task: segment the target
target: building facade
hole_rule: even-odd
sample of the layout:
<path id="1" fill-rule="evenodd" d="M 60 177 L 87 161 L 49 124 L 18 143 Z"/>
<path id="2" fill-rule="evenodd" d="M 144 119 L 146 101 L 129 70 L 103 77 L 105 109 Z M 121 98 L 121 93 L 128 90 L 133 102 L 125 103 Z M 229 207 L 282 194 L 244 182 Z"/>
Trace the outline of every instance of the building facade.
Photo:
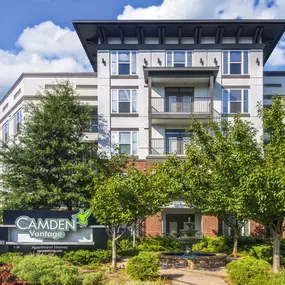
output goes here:
<path id="1" fill-rule="evenodd" d="M 73 21 L 74 26 L 94 70 L 94 75 L 61 76 L 65 78 L 71 78 L 82 94 L 83 103 L 87 96 L 98 108 L 99 131 L 98 138 L 99 146 L 112 154 L 114 144 L 120 151 L 137 158 L 137 167 L 142 170 L 147 169 L 153 162 L 165 159 L 171 152 L 183 157 L 188 139 L 187 131 L 192 115 L 206 124 L 209 117 L 217 120 L 224 119 L 231 120 L 236 113 L 240 113 L 243 119 L 251 121 L 258 131 L 258 137 L 263 135 L 262 123 L 257 114 L 257 102 L 268 103 L 269 97 L 285 88 L 285 73 L 264 72 L 264 65 L 283 34 L 285 26 L 285 21 L 277 20 L 177 20 L 171 21 L 162 20 L 158 21 Z M 142 235 L 164 235 L 182 230 L 188 221 L 193 222 L 197 231 L 205 235 L 231 234 L 230 229 L 215 217 L 204 216 L 185 206 L 183 201 L 174 201 L 171 205 L 167 205 L 163 211 L 143 222 Z M 17 126 L 17 115 L 12 100 L 34 94 L 36 87 L 50 84 L 61 75 L 38 75 L 27 78 L 23 77 L 8 93 L 1 102 L 1 118 L 2 136 L 7 134 L 5 124 L 9 111 Z M 250 221 L 242 230 L 242 235 L 256 234 L 258 226 Z M 98 102 L 94 99 L 98 95 Z"/>

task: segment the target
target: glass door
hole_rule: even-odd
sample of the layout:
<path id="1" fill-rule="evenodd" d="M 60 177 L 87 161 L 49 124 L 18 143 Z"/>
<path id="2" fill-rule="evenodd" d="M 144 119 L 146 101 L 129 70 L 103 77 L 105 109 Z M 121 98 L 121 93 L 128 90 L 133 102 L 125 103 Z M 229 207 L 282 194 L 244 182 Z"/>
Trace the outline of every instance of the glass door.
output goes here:
<path id="1" fill-rule="evenodd" d="M 187 136 L 187 132 L 184 131 L 186 130 L 166 130 L 166 153 L 171 154 L 169 153 L 184 154 L 186 153 L 187 142 L 188 143 L 190 139 L 191 138 Z"/>
<path id="2" fill-rule="evenodd" d="M 191 112 L 191 102 L 193 102 L 194 92 L 194 88 L 192 87 L 186 87 L 176 88 L 172 87 L 170 88 L 165 88 L 166 112 Z"/>

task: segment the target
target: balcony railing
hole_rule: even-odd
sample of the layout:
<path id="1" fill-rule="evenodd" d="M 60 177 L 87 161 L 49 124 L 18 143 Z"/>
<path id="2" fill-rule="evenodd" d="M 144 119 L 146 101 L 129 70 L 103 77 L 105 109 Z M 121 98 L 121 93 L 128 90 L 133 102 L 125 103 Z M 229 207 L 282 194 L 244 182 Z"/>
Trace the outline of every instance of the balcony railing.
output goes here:
<path id="1" fill-rule="evenodd" d="M 190 138 L 186 137 L 185 138 L 181 138 L 169 137 L 171 138 L 152 139 L 151 142 L 151 147 L 150 154 L 153 155 L 163 155 L 172 154 L 185 155 L 186 153 L 186 148 L 188 141 L 189 143 Z"/>
<path id="2" fill-rule="evenodd" d="M 204 114 L 210 113 L 210 97 L 197 97 L 183 96 L 181 97 L 171 96 L 169 97 L 152 97 L 151 99 L 152 113 L 187 113 L 200 114 L 206 113 Z"/>

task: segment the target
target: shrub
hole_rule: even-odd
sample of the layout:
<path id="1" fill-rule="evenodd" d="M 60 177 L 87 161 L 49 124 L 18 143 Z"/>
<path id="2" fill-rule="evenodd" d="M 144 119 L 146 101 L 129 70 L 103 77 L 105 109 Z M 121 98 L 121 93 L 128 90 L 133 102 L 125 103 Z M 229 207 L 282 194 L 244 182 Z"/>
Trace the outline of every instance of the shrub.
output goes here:
<path id="1" fill-rule="evenodd" d="M 174 238 L 172 237 L 162 237 L 156 236 L 158 237 L 153 237 L 145 238 L 138 244 L 137 249 L 141 251 L 177 251 L 182 250 L 182 248 L 181 243 Z"/>
<path id="2" fill-rule="evenodd" d="M 84 285 L 96 285 L 100 284 L 100 283 L 103 278 L 103 274 L 100 272 L 95 272 L 93 273 L 89 273 L 84 275 L 83 284 Z"/>
<path id="3" fill-rule="evenodd" d="M 84 265 L 100 263 L 107 263 L 111 261 L 111 251 L 109 250 L 97 250 L 93 251 L 83 250 L 79 250 L 77 251 L 72 251 L 65 253 L 63 259 L 74 264 L 75 265 Z"/>
<path id="4" fill-rule="evenodd" d="M 193 245 L 193 251 L 200 251 L 209 252 L 222 253 L 227 251 L 228 249 L 227 245 L 226 244 L 226 238 L 222 236 L 216 237 L 217 238 L 211 237 L 206 237 L 206 236 L 197 244 Z"/>
<path id="5" fill-rule="evenodd" d="M 12 265 L 10 264 L 8 265 L 6 265 L 0 268 L 0 284 L 3 285 L 12 285 L 10 284 L 17 285 L 23 285 L 27 283 L 24 281 L 20 281 L 16 276 L 11 273 Z"/>
<path id="6" fill-rule="evenodd" d="M 18 252 L 9 252 L 11 253 L 6 253 L 1 255 L 0 258 L 0 264 L 4 265 L 5 264 L 10 264 L 14 265 L 21 261 L 23 258 L 23 254 Z"/>
<path id="7" fill-rule="evenodd" d="M 153 280 L 157 278 L 158 278 L 159 263 L 159 259 L 155 253 L 145 252 L 141 252 L 139 255 L 134 257 L 129 260 L 126 267 L 126 271 L 133 279 L 138 280 L 144 281 L 147 280 Z"/>
<path id="8" fill-rule="evenodd" d="M 272 263 L 273 258 L 272 251 L 273 253 L 273 249 L 272 245 L 268 244 L 263 244 L 265 245 L 259 245 L 253 246 L 250 250 L 249 255 L 256 258 L 257 259 L 259 259 L 267 261 L 268 263 Z"/>
<path id="9" fill-rule="evenodd" d="M 63 260 L 58 257 L 50 255 L 27 255 L 13 268 L 12 273 L 21 279 L 33 284 L 50 285 L 56 284 L 59 285 L 76 285 L 81 283 L 77 268 L 72 266 L 67 265 Z"/>
<path id="10" fill-rule="evenodd" d="M 227 270 L 230 278 L 233 283 L 239 285 L 257 285 L 264 284 L 264 282 L 270 278 L 269 275 L 270 264 L 267 262 L 262 260 L 258 260 L 252 257 L 246 257 L 239 260 L 233 261 L 227 265 Z"/>

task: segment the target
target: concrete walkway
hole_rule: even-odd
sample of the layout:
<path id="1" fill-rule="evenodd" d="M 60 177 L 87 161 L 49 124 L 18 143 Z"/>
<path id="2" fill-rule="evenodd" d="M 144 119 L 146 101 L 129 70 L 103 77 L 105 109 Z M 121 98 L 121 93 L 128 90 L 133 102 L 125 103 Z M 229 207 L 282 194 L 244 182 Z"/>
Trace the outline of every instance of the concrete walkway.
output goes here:
<path id="1" fill-rule="evenodd" d="M 161 274 L 169 276 L 172 280 L 172 284 L 175 285 L 226 285 L 226 282 L 221 278 L 227 276 L 225 269 L 220 269 L 216 271 L 200 270 L 192 270 L 187 268 L 183 269 L 164 269 L 160 270 Z"/>

